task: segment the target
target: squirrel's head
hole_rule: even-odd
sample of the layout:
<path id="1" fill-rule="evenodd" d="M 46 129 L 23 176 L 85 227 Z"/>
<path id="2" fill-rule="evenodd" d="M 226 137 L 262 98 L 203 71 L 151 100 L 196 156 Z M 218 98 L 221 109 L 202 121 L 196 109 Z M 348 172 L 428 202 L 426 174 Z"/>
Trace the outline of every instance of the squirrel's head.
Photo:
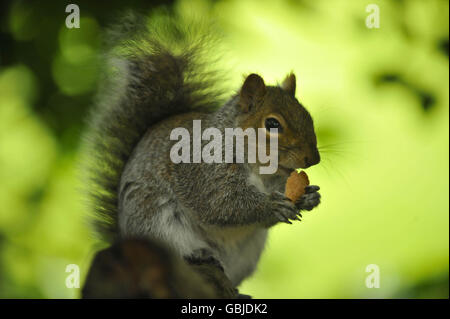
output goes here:
<path id="1" fill-rule="evenodd" d="M 284 80 L 280 86 L 266 86 L 263 79 L 258 74 L 250 74 L 245 80 L 239 94 L 239 106 L 242 112 L 238 119 L 240 127 L 244 129 L 251 127 L 255 129 L 260 128 L 264 128 L 266 133 L 266 139 L 267 155 L 269 152 L 269 148 L 270 128 L 277 128 L 278 148 L 278 165 L 282 171 L 289 172 L 297 168 L 307 168 L 320 162 L 320 156 L 317 147 L 317 141 L 314 129 L 312 118 L 309 113 L 298 101 L 295 97 L 296 83 L 295 75 L 291 73 Z"/>

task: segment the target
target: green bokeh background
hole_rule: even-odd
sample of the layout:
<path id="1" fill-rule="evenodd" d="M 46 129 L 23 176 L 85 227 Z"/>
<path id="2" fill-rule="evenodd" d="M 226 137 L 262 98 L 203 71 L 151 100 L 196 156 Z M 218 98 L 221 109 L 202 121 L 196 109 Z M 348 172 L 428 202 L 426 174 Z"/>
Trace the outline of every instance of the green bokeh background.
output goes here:
<path id="1" fill-rule="evenodd" d="M 244 73 L 259 72 L 269 84 L 279 81 L 292 69 L 298 77 L 297 96 L 310 111 L 316 123 L 319 143 L 323 148 L 321 164 L 308 170 L 311 181 L 321 186 L 323 202 L 316 210 L 305 214 L 302 223 L 275 226 L 258 269 L 241 287 L 242 292 L 261 298 L 448 298 L 449 252 L 449 74 L 448 1 L 294 1 L 193 1 L 181 0 L 162 4 L 141 1 L 97 3 L 78 1 L 81 12 L 81 29 L 65 28 L 65 6 L 70 3 L 5 1 L 0 7 L 0 298 L 78 298 L 80 290 L 66 288 L 66 265 L 79 264 L 83 280 L 94 252 L 101 246 L 92 236 L 86 223 L 87 207 L 84 203 L 80 179 L 81 137 L 96 88 L 98 76 L 97 54 L 100 46 L 101 30 L 113 21 L 113 16 L 127 8 L 151 13 L 162 7 L 177 14 L 213 20 L 222 32 L 227 51 L 221 63 L 229 70 L 231 84 L 237 89 Z M 366 28 L 366 5 L 376 3 L 380 9 L 380 28 Z M 377 264 L 380 270 L 380 288 L 366 288 L 366 266 Z"/>

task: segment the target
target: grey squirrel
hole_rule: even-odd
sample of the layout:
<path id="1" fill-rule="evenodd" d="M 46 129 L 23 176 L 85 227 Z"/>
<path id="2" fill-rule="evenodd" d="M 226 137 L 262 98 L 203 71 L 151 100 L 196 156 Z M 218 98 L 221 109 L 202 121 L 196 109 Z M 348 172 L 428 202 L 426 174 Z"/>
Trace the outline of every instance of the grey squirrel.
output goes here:
<path id="1" fill-rule="evenodd" d="M 162 33 L 134 19 L 121 21 L 121 32 L 113 31 L 116 43 L 105 57 L 113 66 L 112 71 L 105 75 L 105 84 L 94 112 L 88 137 L 90 146 L 89 151 L 93 158 L 90 168 L 90 194 L 96 214 L 96 227 L 105 239 L 111 242 L 139 238 L 162 242 L 170 252 L 191 266 L 210 265 L 198 272 L 208 281 L 221 269 L 224 293 L 211 296 L 238 297 L 237 286 L 254 271 L 265 245 L 268 229 L 279 222 L 290 223 L 302 216 L 300 210 L 311 210 L 320 203 L 319 186 L 308 186 L 304 195 L 294 204 L 283 195 L 287 178 L 292 170 L 317 164 L 320 160 L 312 117 L 295 97 L 296 79 L 294 74 L 289 74 L 280 86 L 268 86 L 258 74 L 248 75 L 240 89 L 223 104 L 216 73 L 206 70 L 199 51 L 205 48 L 204 38 L 193 40 L 175 23 L 167 23 Z M 183 126 L 192 134 L 193 120 L 201 120 L 204 127 L 214 127 L 223 132 L 225 128 L 278 128 L 278 168 L 274 174 L 259 174 L 260 163 L 172 163 L 169 153 L 174 143 L 169 137 L 172 129 Z M 179 41 L 177 50 L 170 48 L 174 38 Z M 169 41 L 161 33 L 174 35 Z M 186 39 L 190 42 L 180 46 Z"/>

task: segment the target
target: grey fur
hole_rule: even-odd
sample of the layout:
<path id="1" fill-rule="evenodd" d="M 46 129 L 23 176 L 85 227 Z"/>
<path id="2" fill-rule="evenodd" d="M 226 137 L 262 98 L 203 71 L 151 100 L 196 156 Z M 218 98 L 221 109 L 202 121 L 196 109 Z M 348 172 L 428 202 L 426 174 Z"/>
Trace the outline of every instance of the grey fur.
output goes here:
<path id="1" fill-rule="evenodd" d="M 168 19 L 163 26 L 145 29 L 144 18 L 135 14 L 129 14 L 110 29 L 106 37 L 105 53 L 102 57 L 104 64 L 96 106 L 92 112 L 89 128 L 84 138 L 87 146 L 88 161 L 85 165 L 89 178 L 87 182 L 89 196 L 94 213 L 93 220 L 95 228 L 103 239 L 112 242 L 120 236 L 117 222 L 118 218 L 118 192 L 121 175 L 131 153 L 148 128 L 171 115 L 198 110 L 209 112 L 223 104 L 222 91 L 218 89 L 216 77 L 223 78 L 216 72 L 210 71 L 202 60 L 207 50 L 208 37 L 198 35 L 203 41 L 190 42 L 176 55 L 169 45 L 176 35 L 178 42 L 189 41 L 192 30 L 181 28 L 175 21 Z"/>
<path id="2" fill-rule="evenodd" d="M 234 127 L 241 111 L 237 94 L 222 106 L 222 92 L 214 89 L 219 86 L 213 81 L 215 73 L 203 72 L 197 60 L 198 49 L 202 47 L 202 42 L 189 46 L 178 55 L 173 53 L 160 39 L 148 35 L 157 31 L 137 31 L 126 23 L 126 29 L 135 32 L 125 44 L 125 52 L 110 54 L 107 58 L 114 64 L 115 70 L 104 89 L 92 125 L 93 131 L 89 134 L 94 160 L 90 170 L 92 178 L 91 193 L 97 215 L 98 230 L 110 241 L 118 237 L 143 237 L 160 239 L 181 257 L 195 258 L 205 254 L 217 260 L 235 287 L 253 272 L 264 248 L 267 235 L 267 229 L 280 221 L 289 223 L 299 215 L 298 208 L 283 196 L 286 176 L 270 175 L 259 175 L 253 164 L 203 163 L 175 164 L 170 161 L 169 151 L 174 142 L 169 140 L 170 133 L 174 126 L 186 128 L 192 132 L 192 120 L 201 118 L 203 127 L 215 127 L 223 132 L 226 127 Z M 309 198 L 305 200 L 308 209 L 315 198 Z"/>

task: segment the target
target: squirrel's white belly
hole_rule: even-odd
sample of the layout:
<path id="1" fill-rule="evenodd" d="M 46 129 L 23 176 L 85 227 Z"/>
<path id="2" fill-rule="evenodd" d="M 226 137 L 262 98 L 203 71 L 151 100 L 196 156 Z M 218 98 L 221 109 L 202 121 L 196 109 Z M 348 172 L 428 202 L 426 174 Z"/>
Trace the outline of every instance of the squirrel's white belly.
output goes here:
<path id="1" fill-rule="evenodd" d="M 148 228 L 149 234 L 165 242 L 182 257 L 194 256 L 196 251 L 205 250 L 211 252 L 213 257 L 219 260 L 224 269 L 227 276 L 235 286 L 252 273 L 255 269 L 265 244 L 267 236 L 267 229 L 252 227 L 241 227 L 221 228 L 211 227 L 207 229 L 203 228 L 199 232 L 198 225 L 194 225 L 188 215 L 190 213 L 185 211 L 175 202 L 166 198 L 158 200 L 159 206 L 156 214 L 152 216 L 150 224 Z"/>
<path id="2" fill-rule="evenodd" d="M 199 233 L 188 217 L 174 202 L 169 202 L 160 206 L 157 213 L 152 218 L 151 235 L 156 237 L 167 243 L 181 256 L 191 256 L 196 251 L 209 248 L 209 246 L 199 234 Z"/>
<path id="3" fill-rule="evenodd" d="M 238 286 L 242 281 L 253 273 L 257 265 L 262 252 L 264 248 L 268 232 L 267 229 L 257 228 L 249 231 L 241 240 L 236 241 L 230 240 L 232 241 L 222 240 L 224 250 L 220 254 L 219 258 L 224 268 L 226 275 L 230 279 L 234 286 Z"/>

